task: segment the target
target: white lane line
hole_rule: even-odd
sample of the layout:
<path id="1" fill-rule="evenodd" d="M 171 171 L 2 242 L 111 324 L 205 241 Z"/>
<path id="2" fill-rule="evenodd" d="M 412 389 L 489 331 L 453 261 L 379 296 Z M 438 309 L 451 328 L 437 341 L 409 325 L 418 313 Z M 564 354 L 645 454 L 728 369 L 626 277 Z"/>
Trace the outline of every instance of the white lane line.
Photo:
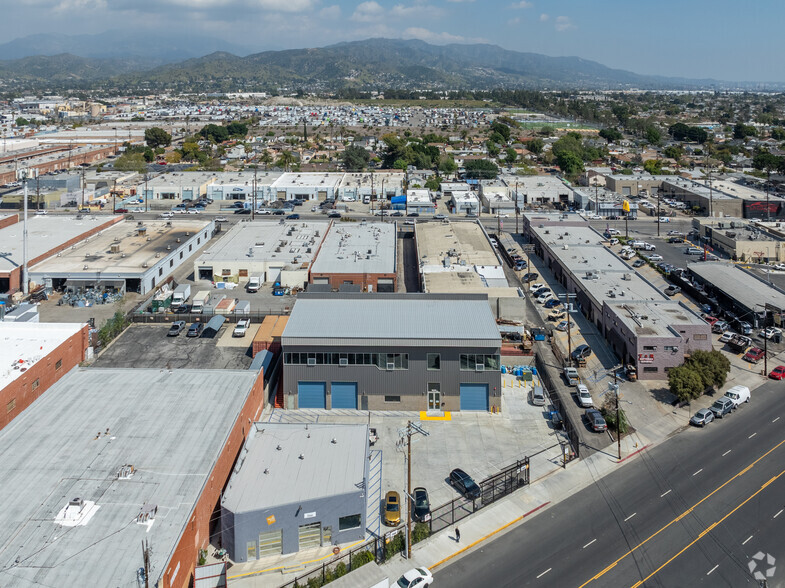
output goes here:
<path id="1" fill-rule="evenodd" d="M 694 476 L 702 472 L 703 468 L 700 469 L 693 474 L 693 476 Z"/>
<path id="2" fill-rule="evenodd" d="M 583 546 L 583 550 L 584 549 L 589 546 L 593 544 L 593 543 L 597 541 L 596 537 L 595 539 Z"/>
<path id="3" fill-rule="evenodd" d="M 663 497 L 670 493 L 672 490 L 670 489 L 665 492 L 666 493 L 661 494 L 661 497 Z"/>
<path id="4" fill-rule="evenodd" d="M 780 418 L 779 416 L 777 417 L 773 420 L 772 419 L 772 423 L 777 422 Z"/>
<path id="5" fill-rule="evenodd" d="M 706 575 L 708 576 L 709 575 L 719 567 L 719 565 L 717 564 L 709 571 L 708 571 Z"/>
<path id="6" fill-rule="evenodd" d="M 733 450 L 730 450 L 726 451 L 726 452 L 721 455 L 724 456 L 725 456 L 731 452 Z"/>
<path id="7" fill-rule="evenodd" d="M 756 432 L 752 434 L 747 438 L 750 439 L 756 435 L 758 433 Z"/>
<path id="8" fill-rule="evenodd" d="M 636 516 L 637 513 L 636 513 L 631 514 L 631 515 L 624 519 L 624 523 L 625 522 L 629 520 L 635 516 Z"/>
<path id="9" fill-rule="evenodd" d="M 753 537 L 754 536 L 749 536 L 743 543 L 742 541 L 742 545 L 746 545 L 746 543 L 750 541 Z"/>
<path id="10" fill-rule="evenodd" d="M 782 509 L 776 513 L 773 518 L 776 518 L 785 511 L 785 509 Z"/>
<path id="11" fill-rule="evenodd" d="M 552 568 L 548 568 L 548 569 L 537 576 L 535 577 L 538 579 L 546 574 L 551 571 Z"/>

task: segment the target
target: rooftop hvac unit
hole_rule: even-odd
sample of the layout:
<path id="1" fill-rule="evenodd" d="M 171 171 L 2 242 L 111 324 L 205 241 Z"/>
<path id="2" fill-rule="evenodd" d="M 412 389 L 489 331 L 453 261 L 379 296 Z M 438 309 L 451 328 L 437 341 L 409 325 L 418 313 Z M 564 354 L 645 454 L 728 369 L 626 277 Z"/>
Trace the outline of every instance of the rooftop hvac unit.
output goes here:
<path id="1" fill-rule="evenodd" d="M 386 367 L 387 370 L 394 370 L 395 366 L 393 362 L 387 362 Z"/>
<path id="2" fill-rule="evenodd" d="M 484 364 L 480 363 L 477 363 L 475 366 L 475 370 L 476 372 L 480 372 L 484 371 Z"/>
<path id="3" fill-rule="evenodd" d="M 307 365 L 311 366 L 315 366 L 316 364 L 316 358 L 309 357 L 308 359 L 307 357 Z"/>
<path id="4" fill-rule="evenodd" d="M 119 243 L 115 243 L 111 245 L 110 249 L 111 253 L 115 253 L 115 254 L 120 252 L 120 247 Z"/>
<path id="5" fill-rule="evenodd" d="M 626 281 L 630 281 L 631 280 L 631 276 L 629 273 L 625 273 L 622 275 L 622 279 Z"/>

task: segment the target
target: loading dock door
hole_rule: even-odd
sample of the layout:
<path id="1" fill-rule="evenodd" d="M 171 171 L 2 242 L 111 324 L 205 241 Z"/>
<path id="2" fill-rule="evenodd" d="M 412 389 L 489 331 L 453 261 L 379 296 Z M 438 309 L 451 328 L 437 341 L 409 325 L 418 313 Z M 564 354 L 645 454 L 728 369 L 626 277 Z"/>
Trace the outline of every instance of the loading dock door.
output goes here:
<path id="1" fill-rule="evenodd" d="M 312 524 L 303 525 L 299 527 L 299 548 L 300 550 L 313 547 L 319 547 L 321 544 L 321 522 L 311 523 Z"/>
<path id="2" fill-rule="evenodd" d="M 282 554 L 282 529 L 272 531 L 262 532 L 259 535 L 259 558 L 271 555 L 278 555 Z"/>
<path id="3" fill-rule="evenodd" d="M 332 404 L 332 409 L 357 409 L 357 382 L 334 382 L 331 384 Z"/>
<path id="4" fill-rule="evenodd" d="M 460 384 L 460 410 L 488 411 L 489 407 L 488 388 L 488 384 Z"/>
<path id="5" fill-rule="evenodd" d="M 300 409 L 307 408 L 317 408 L 322 409 L 326 408 L 326 382 L 298 382 L 298 406 Z"/>

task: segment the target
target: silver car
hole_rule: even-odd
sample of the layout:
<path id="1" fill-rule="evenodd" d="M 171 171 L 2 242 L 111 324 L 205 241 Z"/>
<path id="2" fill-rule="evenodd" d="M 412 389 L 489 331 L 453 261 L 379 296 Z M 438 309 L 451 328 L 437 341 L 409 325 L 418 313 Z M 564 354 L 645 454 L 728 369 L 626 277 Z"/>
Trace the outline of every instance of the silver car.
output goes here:
<path id="1" fill-rule="evenodd" d="M 714 420 L 714 413 L 709 409 L 701 409 L 695 413 L 690 420 L 690 423 L 696 426 L 703 427 Z"/>

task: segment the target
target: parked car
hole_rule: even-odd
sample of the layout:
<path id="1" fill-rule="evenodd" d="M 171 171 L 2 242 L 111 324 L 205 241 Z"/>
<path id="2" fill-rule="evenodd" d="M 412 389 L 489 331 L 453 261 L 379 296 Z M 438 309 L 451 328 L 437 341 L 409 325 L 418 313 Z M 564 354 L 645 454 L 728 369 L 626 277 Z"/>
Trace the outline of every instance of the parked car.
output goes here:
<path id="1" fill-rule="evenodd" d="M 747 351 L 743 357 L 744 360 L 753 363 L 758 363 L 764 356 L 764 350 L 756 347 L 751 347 Z"/>
<path id="2" fill-rule="evenodd" d="M 569 323 L 572 321 L 566 320 L 562 320 L 557 324 L 555 328 L 560 331 L 567 331 L 568 327 L 569 327 L 573 326 Z"/>
<path id="3" fill-rule="evenodd" d="M 546 284 L 540 283 L 529 284 L 529 290 L 532 295 L 536 295 L 536 294 L 540 289 L 547 288 Z"/>
<path id="4" fill-rule="evenodd" d="M 644 265 L 645 265 L 645 261 L 642 259 L 638 259 L 631 265 L 635 268 L 638 268 Z"/>
<path id="5" fill-rule="evenodd" d="M 190 304 L 184 303 L 174 308 L 174 313 L 177 314 L 186 314 L 190 312 L 192 307 Z"/>
<path id="6" fill-rule="evenodd" d="M 286 216 L 286 219 L 291 220 L 296 220 L 300 219 L 300 215 L 297 213 L 293 213 Z"/>
<path id="7" fill-rule="evenodd" d="M 594 432 L 602 432 L 607 430 L 607 425 L 599 410 L 592 408 L 588 408 L 584 413 L 590 426 Z"/>
<path id="8" fill-rule="evenodd" d="M 404 216 L 404 213 L 400 211 L 395 211 L 391 213 L 390 216 L 395 217 L 400 217 Z"/>
<path id="9" fill-rule="evenodd" d="M 446 220 L 447 218 L 448 217 L 444 214 L 438 213 L 440 214 L 435 214 L 433 217 L 434 220 Z"/>
<path id="10" fill-rule="evenodd" d="M 521 280 L 525 283 L 531 282 L 539 278 L 539 274 L 535 272 L 531 272 L 527 273 L 522 275 L 524 276 L 521 276 Z"/>
<path id="11" fill-rule="evenodd" d="M 587 387 L 580 383 L 577 387 L 577 398 L 579 403 L 581 407 L 593 407 L 593 400 L 589 391 Z"/>
<path id="12" fill-rule="evenodd" d="M 401 576 L 394 586 L 394 588 L 425 588 L 430 587 L 433 581 L 433 577 L 430 571 L 426 568 L 415 568 L 408 571 Z"/>
<path id="13" fill-rule="evenodd" d="M 543 386 L 533 385 L 530 395 L 531 402 L 533 406 L 545 406 L 545 398 Z"/>
<path id="14" fill-rule="evenodd" d="M 450 472 L 449 481 L 451 485 L 467 498 L 476 499 L 480 497 L 481 493 L 480 488 L 472 478 L 462 470 L 457 468 Z"/>
<path id="15" fill-rule="evenodd" d="M 703 427 L 714 420 L 714 413 L 709 409 L 704 408 L 699 410 L 691 417 L 690 422 L 692 425 Z"/>
<path id="16" fill-rule="evenodd" d="M 244 337 L 247 331 L 250 326 L 250 319 L 240 319 L 237 323 L 233 331 L 232 336 L 235 337 Z"/>
<path id="17" fill-rule="evenodd" d="M 116 214 L 124 214 L 129 212 L 130 211 L 126 208 L 118 208 L 114 210 L 115 215 Z"/>
<path id="18" fill-rule="evenodd" d="M 412 515 L 414 520 L 420 522 L 428 522 L 431 518 L 431 514 L 429 498 L 426 488 L 418 487 L 413 490 L 413 499 L 414 497 Z"/>
<path id="19" fill-rule="evenodd" d="M 724 332 L 723 333 L 719 339 L 720 344 L 721 343 L 728 343 L 733 337 L 737 335 L 735 332 L 729 330 Z"/>
<path id="20" fill-rule="evenodd" d="M 517 271 L 521 271 L 527 267 L 527 263 L 525 260 L 515 261 L 514 269 Z"/>
<path id="21" fill-rule="evenodd" d="M 219 216 L 214 219 L 216 223 L 217 222 L 228 222 L 226 217 L 222 216 Z"/>
<path id="22" fill-rule="evenodd" d="M 662 256 L 658 254 L 652 254 L 646 257 L 651 262 L 658 262 L 663 260 Z"/>
<path id="23" fill-rule="evenodd" d="M 753 331 L 753 327 L 749 322 L 737 320 L 735 323 L 737 329 L 741 334 L 746 335 L 752 335 Z"/>
<path id="24" fill-rule="evenodd" d="M 272 215 L 278 216 L 282 216 L 286 215 L 286 211 L 282 209 L 279 209 L 272 212 Z"/>
<path id="25" fill-rule="evenodd" d="M 674 296 L 677 294 L 681 292 L 681 288 L 677 286 L 673 285 L 671 285 L 664 290 L 665 294 L 669 296 Z"/>
<path id="26" fill-rule="evenodd" d="M 731 329 L 728 321 L 718 320 L 711 325 L 711 329 L 713 333 L 718 334 L 722 334 Z"/>
<path id="27" fill-rule="evenodd" d="M 204 323 L 194 323 L 189 326 L 186 336 L 189 337 L 199 337 L 202 333 L 204 329 Z"/>
<path id="28" fill-rule="evenodd" d="M 411 212 L 407 214 L 407 217 L 418 217 L 420 216 L 419 213 L 415 212 Z"/>
<path id="29" fill-rule="evenodd" d="M 591 355 L 592 351 L 588 344 L 581 344 L 572 351 L 572 359 L 576 360 L 579 359 L 583 359 L 587 358 Z"/>
<path id="30" fill-rule="evenodd" d="M 548 301 L 552 299 L 554 299 L 553 293 L 549 291 L 545 291 L 547 292 L 538 292 L 537 297 L 536 295 L 536 300 L 539 304 L 543 304 Z"/>
<path id="31" fill-rule="evenodd" d="M 576 386 L 580 384 L 580 378 L 577 369 L 573 367 L 566 367 L 562 370 L 566 381 L 569 386 Z"/>
<path id="32" fill-rule="evenodd" d="M 341 213 L 337 211 L 332 211 L 326 216 L 329 218 L 341 218 Z M 392 216 L 396 216 L 397 215 L 390 215 Z M 402 216 L 403 215 L 399 215 L 397 216 Z"/>
<path id="33" fill-rule="evenodd" d="M 163 211 L 159 216 L 159 218 L 166 219 L 170 219 L 174 217 L 174 213 L 170 211 Z M 80 212 L 90 212 L 89 209 L 81 209 Z"/>
<path id="34" fill-rule="evenodd" d="M 400 504 L 400 497 L 397 491 L 388 491 L 385 498 L 384 515 L 384 523 L 389 526 L 396 526 L 401 523 Z"/>
<path id="35" fill-rule="evenodd" d="M 726 391 L 725 396 L 731 399 L 734 404 L 734 408 L 737 408 L 741 403 L 750 403 L 751 393 L 749 387 L 742 385 L 736 385 Z"/>
<path id="36" fill-rule="evenodd" d="M 545 302 L 544 307 L 544 308 L 548 309 L 552 309 L 562 305 L 561 301 L 555 298 Z"/>
<path id="37" fill-rule="evenodd" d="M 782 336 L 782 330 L 778 328 L 774 327 L 768 327 L 760 332 L 760 335 L 766 339 L 771 339 L 778 335 Z"/>
<path id="38" fill-rule="evenodd" d="M 734 407 L 734 403 L 729 397 L 723 396 L 717 400 L 712 404 L 710 408 L 716 418 L 723 418 L 727 414 L 731 412 Z"/>
<path id="39" fill-rule="evenodd" d="M 769 378 L 779 380 L 785 379 L 785 366 L 779 365 L 774 368 L 769 374 Z"/>
<path id="40" fill-rule="evenodd" d="M 186 321 L 176 321 L 172 323 L 172 324 L 166 336 L 177 336 L 185 329 L 186 325 Z"/>

